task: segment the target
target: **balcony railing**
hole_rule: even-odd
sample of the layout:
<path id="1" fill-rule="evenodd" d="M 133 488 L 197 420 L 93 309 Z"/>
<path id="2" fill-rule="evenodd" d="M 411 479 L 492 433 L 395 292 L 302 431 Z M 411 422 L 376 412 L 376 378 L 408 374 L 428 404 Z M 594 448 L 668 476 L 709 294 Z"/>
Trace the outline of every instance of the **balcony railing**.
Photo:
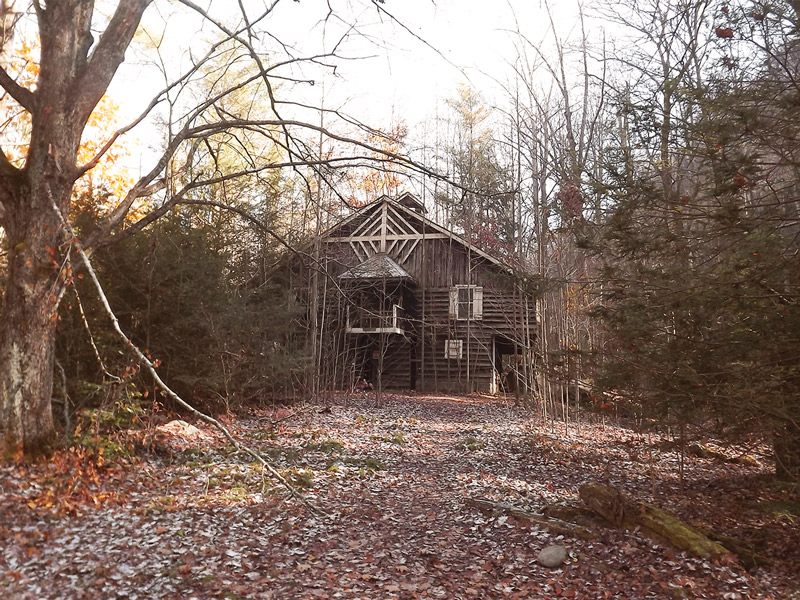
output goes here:
<path id="1" fill-rule="evenodd" d="M 366 333 L 389 333 L 404 334 L 403 325 L 403 310 L 401 306 L 394 304 L 391 311 L 379 311 L 360 308 L 348 308 L 346 331 L 353 334 Z"/>

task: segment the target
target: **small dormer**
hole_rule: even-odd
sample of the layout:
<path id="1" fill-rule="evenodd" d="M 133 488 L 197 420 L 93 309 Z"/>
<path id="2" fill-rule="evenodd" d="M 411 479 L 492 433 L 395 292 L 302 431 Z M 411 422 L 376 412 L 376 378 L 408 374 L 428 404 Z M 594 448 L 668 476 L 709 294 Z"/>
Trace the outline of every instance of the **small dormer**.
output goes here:
<path id="1" fill-rule="evenodd" d="M 395 199 L 397 203 L 418 213 L 419 214 L 423 214 L 427 213 L 427 209 L 425 207 L 414 195 L 409 192 L 406 192 Z"/>

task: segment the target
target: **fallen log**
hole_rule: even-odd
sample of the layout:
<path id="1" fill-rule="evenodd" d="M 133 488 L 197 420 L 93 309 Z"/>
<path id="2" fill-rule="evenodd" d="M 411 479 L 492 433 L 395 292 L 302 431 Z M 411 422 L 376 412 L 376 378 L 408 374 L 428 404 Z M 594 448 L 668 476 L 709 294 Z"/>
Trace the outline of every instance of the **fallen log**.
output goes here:
<path id="1" fill-rule="evenodd" d="M 561 520 L 540 515 L 506 503 L 496 502 L 481 498 L 466 498 L 464 504 L 477 508 L 482 511 L 511 516 L 522 522 L 545 529 L 555 534 L 586 540 L 595 540 L 599 537 L 596 532 L 584 526 L 571 524 Z"/>
<path id="2" fill-rule="evenodd" d="M 581 485 L 579 495 L 585 506 L 615 526 L 629 530 L 639 529 L 644 535 L 662 543 L 667 543 L 679 549 L 684 550 L 697 557 L 708 559 L 726 559 L 732 556 L 731 551 L 723 545 L 710 539 L 705 535 L 674 516 L 650 504 L 630 500 L 615 488 L 596 482 Z"/>
<path id="3" fill-rule="evenodd" d="M 725 455 L 699 443 L 695 443 L 686 447 L 686 454 L 690 456 L 698 458 L 718 460 L 723 462 L 728 461 L 728 457 Z"/>
<path id="4" fill-rule="evenodd" d="M 731 464 L 736 464 L 754 467 L 761 467 L 760 461 L 753 456 L 744 454 L 732 457 L 712 449 L 707 446 L 698 443 L 694 443 L 684 447 L 684 451 L 687 456 L 706 459 L 711 459 Z M 680 452 L 681 446 L 680 441 L 664 441 L 659 444 L 658 448 L 663 451 L 676 451 Z"/>
<path id="5" fill-rule="evenodd" d="M 547 505 L 542 508 L 542 512 L 545 517 L 558 520 L 585 527 L 588 529 L 603 528 L 608 527 L 608 523 L 602 518 L 588 509 L 564 504 L 556 504 L 552 505 Z"/>
<path id="6" fill-rule="evenodd" d="M 774 563 L 771 559 L 759 553 L 750 545 L 743 541 L 733 537 L 727 536 L 704 530 L 702 532 L 710 539 L 719 543 L 737 556 L 745 569 L 749 570 L 756 567 L 763 566 L 769 566 Z"/>

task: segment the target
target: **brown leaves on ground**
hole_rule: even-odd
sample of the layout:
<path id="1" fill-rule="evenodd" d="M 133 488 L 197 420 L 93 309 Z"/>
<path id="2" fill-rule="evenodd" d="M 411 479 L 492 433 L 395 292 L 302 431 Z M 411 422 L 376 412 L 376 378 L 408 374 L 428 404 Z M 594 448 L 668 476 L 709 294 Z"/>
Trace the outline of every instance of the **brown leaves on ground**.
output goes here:
<path id="1" fill-rule="evenodd" d="M 23 502 L 28 508 L 39 512 L 43 511 L 56 516 L 79 515 L 83 510 L 98 507 L 102 504 L 112 503 L 118 500 L 118 494 L 111 483 L 121 472 L 120 468 L 112 463 L 108 464 L 104 457 L 104 448 L 89 448 L 81 446 L 74 446 L 54 452 L 45 465 L 29 465 L 19 464 L 3 473 L 7 476 L 4 497 L 12 506 L 15 502 Z M 16 489 L 22 493 L 16 494 L 10 491 Z"/>
<path id="2" fill-rule="evenodd" d="M 172 423 L 156 432 L 155 451 L 128 465 L 108 460 L 96 450 L 77 448 L 59 452 L 49 464 L 0 466 L 0 592 L 8 598 L 397 598 L 782 598 L 798 592 L 796 577 L 800 560 L 796 488 L 775 486 L 763 467 L 698 457 L 688 457 L 686 492 L 679 493 L 677 453 L 656 447 L 661 440 L 611 426 L 547 424 L 492 399 L 418 396 L 389 396 L 378 410 L 370 398 L 339 398 L 330 412 L 305 411 L 283 421 L 261 412 L 231 423 L 237 435 L 265 453 L 284 476 L 330 516 L 318 517 L 293 500 L 246 455 L 238 455 L 203 424 Z M 529 528 L 506 516 L 488 516 L 463 505 L 466 497 L 484 497 L 539 512 L 549 505 L 577 502 L 577 487 L 588 481 L 605 481 L 633 496 L 667 508 L 693 524 L 753 543 L 776 564 L 747 573 L 741 566 L 693 559 L 631 533 L 603 529 L 600 541 L 580 541 Z M 535 564 L 537 552 L 554 542 L 568 546 L 571 556 L 561 568 L 550 570 Z"/>

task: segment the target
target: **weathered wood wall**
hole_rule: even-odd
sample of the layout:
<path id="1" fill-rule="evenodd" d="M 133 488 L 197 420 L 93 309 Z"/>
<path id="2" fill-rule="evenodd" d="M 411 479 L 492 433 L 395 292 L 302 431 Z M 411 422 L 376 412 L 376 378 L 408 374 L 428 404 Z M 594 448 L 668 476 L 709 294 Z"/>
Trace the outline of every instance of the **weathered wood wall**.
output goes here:
<path id="1" fill-rule="evenodd" d="M 536 337 L 535 300 L 521 295 L 509 270 L 455 239 L 437 232 L 414 215 L 405 215 L 406 221 L 425 234 L 413 244 L 400 248 L 387 244 L 388 256 L 397 262 L 414 280 L 407 292 L 411 297 L 407 307 L 406 335 L 390 334 L 344 334 L 345 310 L 348 303 L 339 275 L 363 261 L 363 245 L 356 253 L 347 238 L 363 221 L 353 220 L 335 231 L 335 236 L 321 243 L 323 272 L 317 279 L 323 301 L 319 305 L 323 334 L 322 351 L 327 380 L 338 387 L 347 387 L 353 379 L 353 370 L 364 362 L 364 353 L 378 348 L 383 358 L 382 384 L 386 387 L 457 391 L 490 391 L 498 378 L 496 343 L 500 339 L 505 348 L 513 346 L 531 351 Z M 456 320 L 450 314 L 450 288 L 457 285 L 474 285 L 483 287 L 482 319 Z M 448 339 L 463 340 L 462 357 L 457 359 L 445 357 L 445 344 Z M 374 217 L 376 213 L 365 211 L 364 220 Z M 296 281 L 303 281 L 299 272 Z"/>

